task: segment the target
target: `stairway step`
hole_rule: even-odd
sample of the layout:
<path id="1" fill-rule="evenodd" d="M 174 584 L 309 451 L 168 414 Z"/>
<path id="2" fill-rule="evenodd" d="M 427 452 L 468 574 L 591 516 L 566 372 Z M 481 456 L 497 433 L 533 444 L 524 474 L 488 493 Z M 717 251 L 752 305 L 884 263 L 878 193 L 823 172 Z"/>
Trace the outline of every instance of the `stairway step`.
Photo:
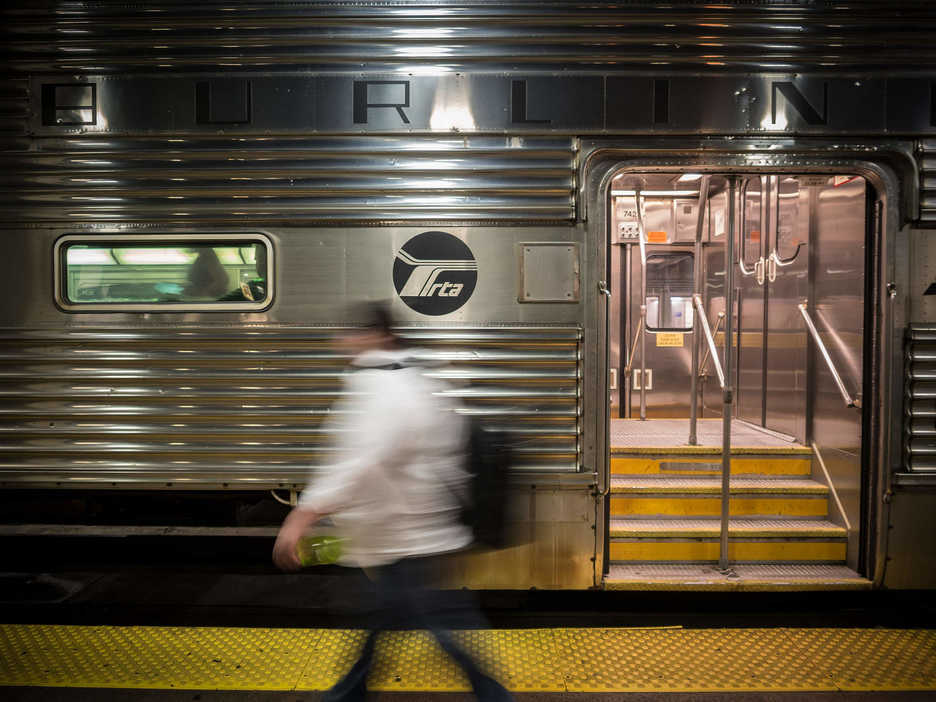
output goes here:
<path id="1" fill-rule="evenodd" d="M 692 446 L 684 444 L 639 446 L 612 445 L 610 449 L 611 456 L 644 455 L 665 455 L 721 457 L 722 453 L 722 446 Z M 729 452 L 733 456 L 743 456 L 758 455 L 779 457 L 788 456 L 792 457 L 812 454 L 811 448 L 796 444 L 788 444 L 783 446 L 756 446 L 732 445 Z"/>
<path id="2" fill-rule="evenodd" d="M 799 591 L 822 590 L 862 590 L 871 588 L 872 582 L 843 565 L 796 564 L 766 565 L 740 564 L 733 566 L 729 574 L 723 574 L 711 565 L 678 565 L 635 564 L 631 565 L 612 565 L 604 581 L 604 589 L 621 590 L 719 591 Z"/>
<path id="3" fill-rule="evenodd" d="M 729 538 L 772 538 L 777 539 L 827 538 L 846 539 L 847 535 L 845 528 L 826 520 L 740 519 L 730 519 L 729 524 Z M 720 538 L 720 521 L 716 519 L 664 519 L 660 520 L 640 519 L 612 519 L 610 525 L 610 538 Z"/>
<path id="4" fill-rule="evenodd" d="M 670 477 L 613 476 L 611 486 L 611 514 L 615 517 L 718 517 L 721 513 L 721 477 L 678 478 Z M 733 478 L 730 485 L 730 514 L 734 517 L 795 517 L 822 518 L 828 515 L 828 488 L 816 481 L 800 479 Z"/>
<path id="5" fill-rule="evenodd" d="M 611 494 L 684 494 L 721 495 L 721 476 L 715 477 L 704 476 L 698 477 L 648 477 L 644 475 L 614 475 L 611 481 Z M 827 495 L 829 491 L 827 486 L 811 479 L 763 478 L 731 478 L 729 487 L 732 494 Z"/>
<path id="6" fill-rule="evenodd" d="M 699 477 L 720 476 L 722 470 L 720 453 L 675 453 L 670 450 L 662 451 L 656 449 L 651 452 L 641 453 L 611 454 L 611 475 L 647 475 Z M 807 449 L 803 451 L 769 454 L 733 454 L 730 466 L 732 475 L 764 476 L 769 475 L 796 477 L 808 477 L 811 473 L 811 452 Z"/>
<path id="7" fill-rule="evenodd" d="M 731 562 L 784 563 L 844 563 L 847 545 L 846 529 L 824 520 L 754 519 L 730 519 L 728 557 Z M 720 550 L 720 522 L 715 519 L 611 519 L 609 553 L 611 562 L 678 563 L 707 563 L 718 562 Z"/>

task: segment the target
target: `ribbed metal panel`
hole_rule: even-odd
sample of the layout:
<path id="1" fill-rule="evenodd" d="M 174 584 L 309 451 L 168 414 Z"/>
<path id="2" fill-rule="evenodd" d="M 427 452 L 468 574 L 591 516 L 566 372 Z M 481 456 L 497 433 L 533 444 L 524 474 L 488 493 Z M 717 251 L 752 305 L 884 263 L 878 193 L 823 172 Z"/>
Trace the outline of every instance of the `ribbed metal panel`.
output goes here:
<path id="1" fill-rule="evenodd" d="M 99 136 L 0 141 L 0 191 L 6 193 L 0 205 L 0 221 L 15 222 L 161 222 L 279 220 L 296 224 L 321 222 L 427 220 L 572 220 L 574 213 L 574 140 L 567 138 L 455 137 L 222 137 L 144 138 Z"/>
<path id="2" fill-rule="evenodd" d="M 913 325 L 909 328 L 906 341 L 905 426 L 905 465 L 908 471 L 936 471 L 936 325 Z"/>
<path id="3" fill-rule="evenodd" d="M 936 223 L 936 139 L 924 139 L 919 142 L 917 153 L 921 181 L 920 194 L 920 222 Z"/>
<path id="4" fill-rule="evenodd" d="M 32 331 L 0 331 L 0 484 L 204 488 L 270 488 L 303 483 L 311 467 L 321 460 L 329 441 L 321 423 L 343 391 L 342 378 L 346 359 L 331 344 L 331 332 L 319 328 L 233 329 L 177 328 L 144 330 Z M 579 465 L 581 332 L 574 328 L 418 328 L 404 333 L 430 360 L 447 362 L 425 372 L 450 382 L 447 393 L 462 402 L 465 412 L 480 416 L 518 437 L 517 468 L 529 471 L 575 471 Z"/>
<path id="5" fill-rule="evenodd" d="M 146 10 L 127 2 L 29 2 L 18 0 L 5 10 L 0 36 L 9 53 L 9 70 L 27 73 L 113 73 L 218 69 L 393 70 L 430 64 L 452 70 L 476 68 L 551 70 L 571 66 L 634 69 L 662 66 L 746 70 L 870 69 L 899 66 L 922 70 L 936 63 L 936 46 L 932 41 L 936 22 L 930 2 L 738 2 L 732 3 L 670 2 L 413 2 L 182 2 L 175 0 L 146 3 Z"/>
<path id="6" fill-rule="evenodd" d="M 28 81 L 24 79 L 2 79 L 0 83 L 0 135 L 19 135 L 25 133 L 30 108 L 29 101 L 29 90 Z"/>

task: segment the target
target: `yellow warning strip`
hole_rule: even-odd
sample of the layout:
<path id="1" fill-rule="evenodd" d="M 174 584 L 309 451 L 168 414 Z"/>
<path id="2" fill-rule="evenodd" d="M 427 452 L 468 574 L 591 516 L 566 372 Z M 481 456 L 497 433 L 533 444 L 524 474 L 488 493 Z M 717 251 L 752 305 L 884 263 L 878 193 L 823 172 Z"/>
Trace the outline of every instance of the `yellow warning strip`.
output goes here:
<path id="1" fill-rule="evenodd" d="M 843 542 L 814 540 L 810 541 L 749 541 L 731 540 L 728 547 L 728 559 L 739 563 L 763 562 L 786 563 L 816 562 L 825 563 L 845 563 L 847 543 Z M 718 562 L 720 545 L 717 540 L 669 540 L 657 541 L 645 539 L 636 539 L 628 541 L 612 541 L 609 545 L 609 557 L 613 561 L 653 563 L 658 562 L 672 563 L 683 562 Z"/>
<path id="2" fill-rule="evenodd" d="M 611 515 L 616 516 L 655 516 L 660 515 L 690 517 L 712 517 L 721 515 L 721 500 L 717 498 L 686 496 L 648 497 L 620 497 L 612 495 L 611 504 Z M 793 517 L 816 516 L 823 517 L 828 514 L 828 504 L 825 498 L 798 498 L 784 495 L 772 498 L 734 496 L 729 499 L 730 516 L 742 517 L 753 516 L 776 516 Z"/>
<path id="3" fill-rule="evenodd" d="M 641 691 L 685 692 L 887 690 L 936 690 L 936 631 L 871 629 L 647 629 L 573 628 L 464 631 L 454 633 L 461 644 L 473 652 L 494 676 L 515 692 L 614 692 Z M 216 690 L 320 690 L 329 688 L 349 667 L 365 637 L 362 631 L 297 629 L 0 625 L 0 685 L 17 686 Z M 384 691 L 468 691 L 467 680 L 425 632 L 395 632 L 381 637 L 369 688 Z"/>
<path id="4" fill-rule="evenodd" d="M 625 457 L 611 456 L 611 473 L 617 475 L 662 475 L 699 477 L 721 475 L 720 459 L 688 458 L 677 456 L 654 456 L 648 455 L 639 457 L 631 456 Z M 791 457 L 778 457 L 744 458 L 732 457 L 730 466 L 732 474 L 747 475 L 809 476 L 811 471 L 811 459 L 798 456 Z"/>

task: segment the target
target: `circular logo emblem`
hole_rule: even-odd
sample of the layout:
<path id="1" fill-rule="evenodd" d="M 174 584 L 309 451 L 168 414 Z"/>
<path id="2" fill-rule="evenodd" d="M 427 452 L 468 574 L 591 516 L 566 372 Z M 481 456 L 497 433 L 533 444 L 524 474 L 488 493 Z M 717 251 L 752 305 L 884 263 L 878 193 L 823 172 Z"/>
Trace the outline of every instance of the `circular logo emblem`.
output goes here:
<path id="1" fill-rule="evenodd" d="M 436 316 L 451 313 L 464 305 L 473 293 L 477 280 L 477 264 L 471 251 L 465 243 L 453 235 L 439 231 L 430 231 L 416 235 L 406 242 L 396 254 L 393 270 L 393 281 L 398 294 L 410 308 L 422 314 Z"/>

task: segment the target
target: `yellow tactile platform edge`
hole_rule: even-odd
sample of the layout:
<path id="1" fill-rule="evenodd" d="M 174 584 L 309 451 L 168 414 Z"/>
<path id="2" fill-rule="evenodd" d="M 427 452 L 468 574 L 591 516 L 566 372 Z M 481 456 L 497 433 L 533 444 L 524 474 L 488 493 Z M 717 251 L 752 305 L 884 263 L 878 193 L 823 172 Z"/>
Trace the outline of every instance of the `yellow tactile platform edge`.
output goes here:
<path id="1" fill-rule="evenodd" d="M 455 634 L 510 690 L 550 692 L 679 691 L 743 691 L 936 690 L 936 631 L 870 629 L 637 629 L 583 628 L 463 631 Z M 320 690 L 330 687 L 350 664 L 364 638 L 363 632 L 345 630 L 17 625 L 0 625 L 0 685 L 219 690 Z M 468 683 L 425 632 L 398 632 L 382 636 L 369 686 L 373 690 L 420 691 L 465 691 Z"/>

